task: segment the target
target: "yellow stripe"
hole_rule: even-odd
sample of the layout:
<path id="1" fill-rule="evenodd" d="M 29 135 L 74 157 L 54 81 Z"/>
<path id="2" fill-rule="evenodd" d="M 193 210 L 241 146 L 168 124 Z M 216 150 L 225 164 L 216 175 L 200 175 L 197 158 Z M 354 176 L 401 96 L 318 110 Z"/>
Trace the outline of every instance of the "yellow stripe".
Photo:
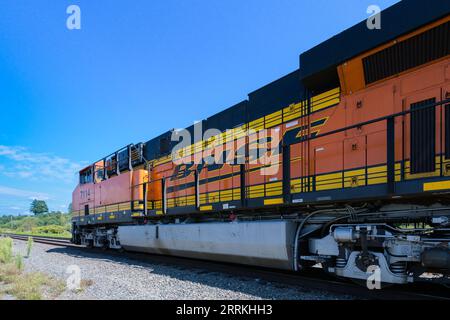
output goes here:
<path id="1" fill-rule="evenodd" d="M 358 170 L 346 171 L 344 174 L 345 177 L 350 177 L 354 176 L 365 175 L 365 169 L 360 169 Z"/>
<path id="2" fill-rule="evenodd" d="M 316 190 L 318 191 L 334 189 L 338 189 L 342 188 L 342 182 L 338 182 L 340 183 L 333 183 L 322 185 L 316 185 Z"/>
<path id="3" fill-rule="evenodd" d="M 316 182 L 324 181 L 334 179 L 342 179 L 342 172 L 338 172 L 338 173 L 329 174 L 317 176 L 316 178 Z"/>
<path id="4" fill-rule="evenodd" d="M 111 212 L 117 211 L 118 210 L 118 206 L 116 205 L 110 205 L 106 207 L 106 211 Z"/>
<path id="5" fill-rule="evenodd" d="M 387 173 L 383 172 L 378 172 L 380 173 L 374 173 L 368 174 L 368 177 L 369 179 L 374 178 L 386 177 Z"/>
<path id="6" fill-rule="evenodd" d="M 338 177 L 340 178 L 335 178 L 331 179 L 331 178 L 326 180 L 316 181 L 316 185 L 325 185 L 331 183 L 335 183 L 342 182 L 342 177 Z"/>
<path id="7" fill-rule="evenodd" d="M 296 103 L 298 104 L 293 104 L 283 110 L 283 121 L 286 122 L 296 119 L 301 117 L 301 113 L 302 103 Z"/>
<path id="8" fill-rule="evenodd" d="M 368 172 L 369 174 L 372 173 L 377 173 L 382 172 L 386 173 L 387 171 L 387 166 L 380 166 L 376 167 L 368 168 Z"/>
<path id="9" fill-rule="evenodd" d="M 264 205 L 268 205 L 283 204 L 283 198 L 277 198 L 275 199 L 268 199 L 264 200 Z"/>
<path id="10" fill-rule="evenodd" d="M 95 213 L 97 214 L 101 214 L 106 212 L 106 208 L 104 207 L 97 207 L 99 208 L 95 208 Z"/>
<path id="11" fill-rule="evenodd" d="M 435 182 L 429 183 L 424 183 L 423 188 L 424 191 L 433 191 L 450 189 L 450 180 L 448 180 L 446 181 Z"/>
<path id="12" fill-rule="evenodd" d="M 249 123 L 249 128 L 252 129 L 256 130 L 263 129 L 264 127 L 264 117 L 262 118 L 260 118 Z"/>
<path id="13" fill-rule="evenodd" d="M 293 193 L 297 193 L 301 191 L 301 180 L 299 179 L 293 179 L 292 181 L 291 179 L 291 183 L 290 192 Z"/>
<path id="14" fill-rule="evenodd" d="M 282 189 L 278 190 L 270 191 L 266 191 L 266 196 L 275 196 L 282 195 Z"/>
<path id="15" fill-rule="evenodd" d="M 267 185 L 268 187 L 271 186 L 269 187 L 278 186 L 282 186 L 282 182 L 274 182 L 272 183 L 268 183 Z"/>
<path id="16" fill-rule="evenodd" d="M 273 113 L 272 114 L 265 117 L 265 128 L 270 128 L 278 125 L 282 123 L 282 112 L 280 109 L 280 111 Z"/>
<path id="17" fill-rule="evenodd" d="M 320 100 L 324 99 L 330 96 L 337 95 L 341 94 L 340 93 L 340 89 L 338 86 L 337 88 L 330 90 L 321 94 L 315 96 L 311 98 L 312 103 L 313 102 L 316 102 Z"/>
<path id="18" fill-rule="evenodd" d="M 387 183 L 387 178 L 385 177 L 381 177 L 377 178 L 369 178 L 368 181 L 368 185 L 381 184 Z"/>
<path id="19" fill-rule="evenodd" d="M 251 198 L 251 199 L 264 197 L 264 192 L 261 192 L 257 193 L 252 193 L 248 194 L 248 197 Z"/>
<path id="20" fill-rule="evenodd" d="M 336 98 L 317 105 L 311 108 L 312 112 L 315 112 L 321 110 L 330 106 L 338 104 L 340 102 L 340 98 Z"/>
<path id="21" fill-rule="evenodd" d="M 200 211 L 210 211 L 214 208 L 210 205 L 208 206 L 202 206 L 200 207 Z"/>

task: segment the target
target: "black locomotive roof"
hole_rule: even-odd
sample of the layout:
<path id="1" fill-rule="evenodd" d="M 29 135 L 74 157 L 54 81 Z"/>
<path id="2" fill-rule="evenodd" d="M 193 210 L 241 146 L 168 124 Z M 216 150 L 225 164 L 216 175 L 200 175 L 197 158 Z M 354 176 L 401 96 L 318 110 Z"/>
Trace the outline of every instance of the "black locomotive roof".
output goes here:
<path id="1" fill-rule="evenodd" d="M 381 12 L 381 30 L 371 30 L 367 28 L 367 24 L 365 20 L 307 51 L 300 55 L 301 77 L 303 82 L 308 84 L 311 78 L 322 72 L 330 72 L 330 69 L 356 56 L 383 44 L 413 30 L 446 16 L 450 13 L 450 0 L 403 0 Z"/>

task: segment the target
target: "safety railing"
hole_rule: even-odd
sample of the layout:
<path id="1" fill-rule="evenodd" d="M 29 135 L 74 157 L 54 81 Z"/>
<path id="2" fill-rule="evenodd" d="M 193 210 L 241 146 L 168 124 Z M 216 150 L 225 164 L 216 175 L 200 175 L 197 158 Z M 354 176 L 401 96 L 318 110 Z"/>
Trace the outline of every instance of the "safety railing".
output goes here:
<path id="1" fill-rule="evenodd" d="M 308 160 L 304 171 L 308 173 L 299 178 L 301 182 L 297 191 L 304 192 L 318 191 L 386 183 L 390 194 L 394 192 L 395 182 L 430 177 L 440 177 L 450 175 L 450 98 L 436 103 L 426 99 L 426 103 L 411 104 L 414 108 L 383 117 L 370 120 L 309 137 L 300 143 Z M 335 154 L 340 154 L 341 158 L 332 163 L 336 169 L 329 171 L 323 169 L 330 165 L 330 159 L 320 154 L 327 148 L 332 148 L 331 143 L 321 146 L 320 141 L 340 135 L 351 130 L 358 130 L 359 134 L 352 135 L 348 140 L 337 138 L 334 146 Z M 363 129 L 367 126 L 383 123 L 383 129 L 364 134 Z M 358 151 L 360 155 L 355 161 L 355 153 L 351 151 Z M 424 122 L 419 117 L 430 117 Z M 415 152 L 416 158 L 411 157 Z"/>

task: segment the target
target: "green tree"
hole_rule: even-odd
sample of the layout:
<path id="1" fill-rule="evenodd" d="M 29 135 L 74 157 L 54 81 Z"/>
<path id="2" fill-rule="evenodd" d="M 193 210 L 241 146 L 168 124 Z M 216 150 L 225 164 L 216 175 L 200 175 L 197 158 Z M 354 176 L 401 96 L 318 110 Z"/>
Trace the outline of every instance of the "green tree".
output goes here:
<path id="1" fill-rule="evenodd" d="M 72 203 L 70 203 L 68 207 L 68 213 L 72 213 Z"/>
<path id="2" fill-rule="evenodd" d="M 41 200 L 36 200 L 36 199 L 32 201 L 30 208 L 30 212 L 35 213 L 33 214 L 37 216 L 46 213 L 48 213 L 48 207 L 45 201 Z"/>

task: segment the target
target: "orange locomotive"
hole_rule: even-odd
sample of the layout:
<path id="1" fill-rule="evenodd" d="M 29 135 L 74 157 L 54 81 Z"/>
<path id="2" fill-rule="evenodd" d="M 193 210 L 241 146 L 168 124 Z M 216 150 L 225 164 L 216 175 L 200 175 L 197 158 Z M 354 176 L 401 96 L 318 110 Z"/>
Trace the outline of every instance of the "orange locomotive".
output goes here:
<path id="1" fill-rule="evenodd" d="M 346 278 L 367 279 L 374 266 L 382 271 L 380 281 L 394 283 L 417 282 L 425 271 L 438 271 L 445 275 L 438 280 L 447 283 L 450 269 L 450 211 L 448 194 L 450 187 L 450 4 L 446 1 L 436 1 L 425 6 L 421 0 L 401 1 L 382 13 L 385 30 L 369 30 L 364 21 L 301 55 L 301 68 L 286 76 L 250 94 L 248 99 L 183 131 L 170 131 L 145 143 L 127 146 L 80 172 L 80 182 L 73 194 L 73 241 L 88 245 L 229 261 L 295 270 L 320 263 L 324 270 Z"/>

